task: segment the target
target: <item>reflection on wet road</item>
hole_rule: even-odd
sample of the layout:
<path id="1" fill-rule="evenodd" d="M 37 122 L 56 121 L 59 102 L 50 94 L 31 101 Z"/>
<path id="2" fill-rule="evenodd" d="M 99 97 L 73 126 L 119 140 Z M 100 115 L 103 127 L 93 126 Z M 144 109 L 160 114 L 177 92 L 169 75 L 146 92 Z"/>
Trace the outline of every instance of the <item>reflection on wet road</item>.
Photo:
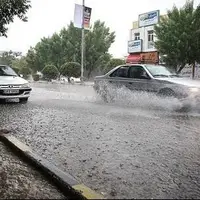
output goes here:
<path id="1" fill-rule="evenodd" d="M 104 104 L 95 94 L 92 87 L 76 85 L 72 86 L 67 85 L 35 84 L 33 87 L 33 92 L 29 102 L 25 105 L 17 104 L 0 105 L 0 119 L 1 127 L 11 129 L 16 136 L 29 145 L 36 151 L 55 164 L 61 169 L 70 173 L 95 190 L 110 198 L 200 198 L 200 138 L 200 115 L 195 107 L 191 113 L 181 113 L 173 111 L 174 107 L 178 106 L 178 102 L 170 100 L 162 100 L 152 96 L 137 94 L 131 94 L 120 90 L 121 98 L 113 103 Z"/>

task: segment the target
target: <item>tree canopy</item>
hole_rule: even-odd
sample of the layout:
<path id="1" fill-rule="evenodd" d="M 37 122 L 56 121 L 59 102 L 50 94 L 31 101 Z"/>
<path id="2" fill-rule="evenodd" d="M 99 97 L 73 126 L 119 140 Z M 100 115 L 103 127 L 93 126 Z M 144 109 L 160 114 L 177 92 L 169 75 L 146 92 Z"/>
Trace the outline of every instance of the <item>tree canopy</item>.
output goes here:
<path id="1" fill-rule="evenodd" d="M 117 58 L 112 58 L 107 64 L 107 66 L 105 66 L 104 71 L 105 72 L 107 72 L 114 68 L 114 67 L 125 64 L 125 60 Z"/>
<path id="2" fill-rule="evenodd" d="M 21 56 L 21 52 L 17 52 L 9 51 L 6 52 L 7 51 L 3 52 L 0 56 L 0 63 L 2 64 L 11 66 L 13 62 L 14 61 Z"/>
<path id="3" fill-rule="evenodd" d="M 57 68 L 53 65 L 47 65 L 47 67 L 46 65 L 42 71 L 44 78 L 48 80 L 49 82 L 51 79 L 55 79 L 59 76 L 59 72 Z"/>
<path id="4" fill-rule="evenodd" d="M 1 0 L 0 3 L 0 36 L 7 36 L 7 29 L 8 31 L 7 25 L 13 22 L 15 16 L 16 16 L 21 19 L 21 20 L 26 22 L 27 21 L 27 17 L 26 14 L 30 7 L 31 7 L 30 2 L 30 0 Z"/>
<path id="5" fill-rule="evenodd" d="M 156 47 L 160 53 L 163 57 L 164 61 L 169 65 L 173 67 L 179 74 L 186 64 L 193 64 L 200 61 L 200 4 L 195 10 L 194 6 L 193 1 L 187 1 L 183 7 L 179 9 L 175 6 L 167 12 L 167 16 L 162 18 L 161 19 L 159 24 L 155 26 L 155 33 L 157 37 L 157 41 L 155 43 Z"/>
<path id="6" fill-rule="evenodd" d="M 62 65 L 60 71 L 61 75 L 66 76 L 73 77 L 77 78 L 80 77 L 81 73 L 80 68 L 81 70 L 81 65 L 79 63 L 75 62 L 67 62 L 69 63 L 64 63 L 66 64 Z"/>
<path id="7" fill-rule="evenodd" d="M 28 65 L 35 71 L 40 71 L 47 65 L 53 65 L 60 71 L 62 66 L 66 63 L 71 62 L 79 63 L 80 65 L 81 59 L 81 29 L 74 27 L 72 21 L 67 28 L 63 28 L 59 33 L 55 33 L 50 37 L 46 38 L 42 38 L 40 42 L 37 43 L 35 47 L 29 50 L 26 57 Z M 111 56 L 108 52 L 110 47 L 115 39 L 115 33 L 110 31 L 109 27 L 106 27 L 105 23 L 98 20 L 94 24 L 90 31 L 86 30 L 85 37 L 85 58 L 84 62 L 85 76 L 90 77 L 91 74 L 95 69 L 102 68 L 109 62 Z"/>

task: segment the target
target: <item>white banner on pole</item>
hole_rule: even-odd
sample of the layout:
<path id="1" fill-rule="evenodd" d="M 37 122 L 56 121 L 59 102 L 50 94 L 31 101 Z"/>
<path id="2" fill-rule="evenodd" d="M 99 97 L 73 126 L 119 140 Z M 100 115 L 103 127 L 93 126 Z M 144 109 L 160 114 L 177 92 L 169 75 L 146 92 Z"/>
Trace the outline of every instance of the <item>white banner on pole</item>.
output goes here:
<path id="1" fill-rule="evenodd" d="M 75 4 L 74 19 L 74 26 L 78 28 L 82 28 L 82 12 L 83 14 L 82 10 L 83 12 L 82 5 L 76 4 Z"/>
<path id="2" fill-rule="evenodd" d="M 83 16 L 82 14 L 83 12 L 82 5 L 76 4 L 75 3 L 74 19 L 74 26 L 78 28 L 82 28 L 82 20 Z M 89 29 L 90 27 L 90 23 L 91 13 L 92 9 L 88 7 L 85 6 L 84 15 L 84 29 Z"/>

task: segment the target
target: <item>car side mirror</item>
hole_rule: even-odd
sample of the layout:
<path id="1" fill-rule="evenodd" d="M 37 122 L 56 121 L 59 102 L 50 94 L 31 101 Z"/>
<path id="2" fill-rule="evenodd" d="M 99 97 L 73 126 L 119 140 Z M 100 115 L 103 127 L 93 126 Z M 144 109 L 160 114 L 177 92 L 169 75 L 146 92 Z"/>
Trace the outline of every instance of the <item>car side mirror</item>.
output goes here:
<path id="1" fill-rule="evenodd" d="M 22 74 L 18 75 L 22 78 L 23 78 L 23 75 Z"/>

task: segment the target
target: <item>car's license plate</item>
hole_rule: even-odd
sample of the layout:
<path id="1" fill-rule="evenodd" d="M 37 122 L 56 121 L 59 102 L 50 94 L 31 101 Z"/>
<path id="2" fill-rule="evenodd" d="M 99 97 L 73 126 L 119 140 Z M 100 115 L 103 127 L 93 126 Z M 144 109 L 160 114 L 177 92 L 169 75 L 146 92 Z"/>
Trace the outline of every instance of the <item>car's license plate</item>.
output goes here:
<path id="1" fill-rule="evenodd" d="M 4 90 L 4 94 L 18 94 L 19 92 L 19 90 L 9 89 L 8 90 Z"/>

